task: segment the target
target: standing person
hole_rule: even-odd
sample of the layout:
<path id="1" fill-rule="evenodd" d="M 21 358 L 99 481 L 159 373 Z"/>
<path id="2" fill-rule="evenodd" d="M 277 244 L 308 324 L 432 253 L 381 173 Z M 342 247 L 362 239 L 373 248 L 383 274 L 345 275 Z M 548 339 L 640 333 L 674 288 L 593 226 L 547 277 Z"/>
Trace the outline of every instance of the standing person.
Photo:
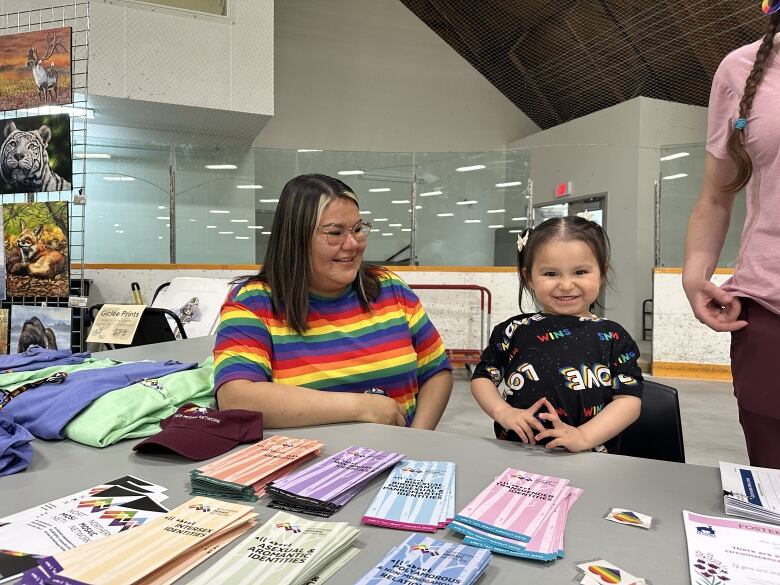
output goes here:
<path id="1" fill-rule="evenodd" d="M 619 452 L 619 434 L 639 417 L 643 380 L 638 364 L 639 348 L 620 324 L 592 315 L 591 309 L 607 279 L 609 260 L 609 241 L 602 227 L 577 215 L 547 220 L 518 240 L 518 262 L 521 310 L 523 291 L 529 291 L 542 311 L 513 317 L 496 327 L 472 377 L 472 394 L 482 408 L 495 422 L 494 428 L 498 438 L 530 443 L 545 442 L 548 448 L 561 447 L 576 452 L 603 447 L 609 452 Z M 497 389 L 503 380 L 505 387 L 502 394 Z"/>
<path id="2" fill-rule="evenodd" d="M 777 101 L 780 94 L 780 65 L 778 27 L 780 20 L 780 0 L 765 0 L 764 6 L 769 15 L 769 27 L 761 40 L 737 49 L 725 57 L 714 76 L 709 104 L 707 150 L 702 187 L 688 224 L 683 286 L 696 318 L 715 331 L 732 332 L 731 360 L 734 389 L 751 465 L 780 468 L 780 384 L 766 369 L 780 357 L 780 202 L 780 117 L 777 113 Z M 745 186 L 747 211 L 734 275 L 719 289 L 710 281 L 724 243 L 736 193 Z"/>
<path id="3" fill-rule="evenodd" d="M 324 175 L 314 174 L 295 177 L 285 185 L 278 202 L 265 259 L 259 274 L 243 281 L 232 290 L 222 308 L 216 336 L 214 386 L 219 408 L 262 411 L 266 428 L 292 427 L 355 421 L 434 429 L 446 407 L 452 388 L 452 376 L 442 340 L 413 291 L 391 271 L 362 263 L 371 226 L 360 218 L 357 195 L 344 182 Z"/>

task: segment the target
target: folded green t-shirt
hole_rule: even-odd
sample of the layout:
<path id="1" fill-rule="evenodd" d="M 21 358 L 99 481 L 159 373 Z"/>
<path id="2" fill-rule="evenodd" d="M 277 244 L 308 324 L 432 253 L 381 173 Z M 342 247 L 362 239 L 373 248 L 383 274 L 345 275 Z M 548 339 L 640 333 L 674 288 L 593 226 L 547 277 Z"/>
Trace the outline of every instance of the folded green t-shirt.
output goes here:
<path id="1" fill-rule="evenodd" d="M 190 402 L 199 406 L 214 407 L 213 384 L 213 357 L 209 357 L 196 368 L 141 382 L 105 394 L 85 409 L 65 427 L 64 433 L 67 438 L 93 447 L 104 447 L 125 439 L 150 436 L 160 431 L 160 421 L 171 415 L 182 405 Z"/>

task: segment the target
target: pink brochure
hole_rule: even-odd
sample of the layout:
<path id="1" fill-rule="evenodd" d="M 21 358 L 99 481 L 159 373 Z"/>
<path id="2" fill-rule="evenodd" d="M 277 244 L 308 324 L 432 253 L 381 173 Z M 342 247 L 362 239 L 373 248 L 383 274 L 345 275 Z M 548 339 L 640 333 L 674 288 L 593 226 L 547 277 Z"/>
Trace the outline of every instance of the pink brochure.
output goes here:
<path id="1" fill-rule="evenodd" d="M 455 520 L 481 529 L 527 543 L 562 500 L 569 480 L 561 478 L 530 473 L 509 468 L 500 475 L 481 493 L 456 515 Z"/>

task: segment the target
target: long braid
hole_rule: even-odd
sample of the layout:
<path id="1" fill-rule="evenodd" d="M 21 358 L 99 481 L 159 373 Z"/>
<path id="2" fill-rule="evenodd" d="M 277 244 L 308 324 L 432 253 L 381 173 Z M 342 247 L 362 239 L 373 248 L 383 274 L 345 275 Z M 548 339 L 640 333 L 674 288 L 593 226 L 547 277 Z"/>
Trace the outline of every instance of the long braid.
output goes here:
<path id="1" fill-rule="evenodd" d="M 750 114 L 754 98 L 758 87 L 763 78 L 767 60 L 771 54 L 774 44 L 774 38 L 778 30 L 780 22 L 780 11 L 771 15 L 769 24 L 760 47 L 757 52 L 753 67 L 746 81 L 744 92 L 739 104 L 739 118 L 747 120 Z M 735 177 L 727 184 L 723 186 L 723 190 L 729 193 L 735 192 L 743 188 L 751 178 L 753 169 L 752 161 L 744 146 L 744 128 L 734 128 L 729 138 L 728 145 L 729 154 L 736 164 L 737 169 Z"/>

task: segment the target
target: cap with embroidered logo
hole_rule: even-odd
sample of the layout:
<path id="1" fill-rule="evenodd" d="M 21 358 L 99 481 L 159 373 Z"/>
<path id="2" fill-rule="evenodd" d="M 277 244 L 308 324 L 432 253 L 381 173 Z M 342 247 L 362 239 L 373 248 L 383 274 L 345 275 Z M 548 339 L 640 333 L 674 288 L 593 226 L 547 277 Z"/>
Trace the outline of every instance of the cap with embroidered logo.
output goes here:
<path id="1" fill-rule="evenodd" d="M 262 413 L 238 409 L 222 411 L 190 404 L 184 404 L 172 415 L 161 421 L 161 432 L 136 444 L 132 449 L 145 454 L 156 454 L 172 452 L 193 460 L 205 460 L 221 455 L 241 443 L 258 441 L 262 439 L 263 434 Z"/>

